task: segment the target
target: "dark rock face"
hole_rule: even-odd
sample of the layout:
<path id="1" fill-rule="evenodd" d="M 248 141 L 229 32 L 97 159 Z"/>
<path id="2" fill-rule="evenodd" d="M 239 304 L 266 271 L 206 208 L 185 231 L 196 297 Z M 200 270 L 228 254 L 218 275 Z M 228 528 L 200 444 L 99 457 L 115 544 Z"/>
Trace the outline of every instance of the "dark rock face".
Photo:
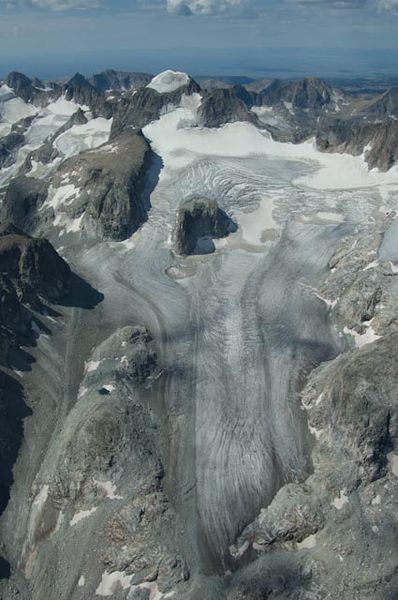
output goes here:
<path id="1" fill-rule="evenodd" d="M 184 94 L 189 95 L 200 92 L 200 87 L 193 79 L 188 84 L 179 88 L 173 92 L 161 94 L 152 88 L 142 88 L 133 93 L 128 94 L 121 99 L 117 108 L 112 126 L 111 135 L 111 140 L 127 128 L 142 129 L 151 122 L 159 118 L 162 110 L 165 106 L 170 105 L 178 106 Z"/>
<path id="2" fill-rule="evenodd" d="M 302 81 L 295 84 L 290 92 L 287 96 L 293 105 L 301 109 L 307 109 L 318 110 L 331 102 L 332 96 L 332 92 L 331 88 L 319 79 L 315 78 L 307 78 Z"/>
<path id="3" fill-rule="evenodd" d="M 364 348 L 362 352 L 344 355 L 337 360 L 323 374 L 324 391 L 326 400 L 321 409 L 314 409 L 313 418 L 315 423 L 319 418 L 332 424 L 332 436 L 350 450 L 356 463 L 361 467 L 362 481 L 369 483 L 386 475 L 388 464 L 388 454 L 398 450 L 398 377 L 396 348 L 398 335 L 394 333 Z M 325 409 L 329 414 L 324 414 Z"/>
<path id="4" fill-rule="evenodd" d="M 364 115 L 368 118 L 375 119 L 385 119 L 389 117 L 398 118 L 398 88 L 391 88 L 379 96 L 367 102 L 360 104 L 356 112 Z"/>
<path id="5" fill-rule="evenodd" d="M 12 72 L 7 75 L 5 81 L 6 85 L 14 91 L 15 95 L 19 97 L 27 103 L 31 102 L 34 98 L 34 87 L 31 80 L 25 75 L 21 73 L 17 72 Z"/>
<path id="6" fill-rule="evenodd" d="M 5 168 L 10 166 L 15 163 L 17 152 L 25 143 L 25 137 L 24 135 L 32 123 L 34 116 L 22 119 L 16 123 L 13 124 L 10 133 L 0 139 L 0 168 Z"/>
<path id="7" fill-rule="evenodd" d="M 98 94 L 95 89 L 84 76 L 77 72 L 64 86 L 65 96 L 67 100 L 74 100 L 79 104 L 91 106 L 93 101 L 97 100 Z"/>
<path id="8" fill-rule="evenodd" d="M 197 251 L 198 242 L 203 238 L 222 238 L 233 232 L 237 229 L 236 225 L 225 212 L 220 209 L 215 201 L 207 198 L 194 198 L 185 202 L 178 212 L 176 231 L 176 242 L 178 252 L 184 255 L 188 255 L 197 253 L 205 253 L 202 251 Z"/>
<path id="9" fill-rule="evenodd" d="M 16 123 L 15 122 L 12 126 L 11 132 L 14 133 L 24 134 L 30 126 L 32 123 L 35 117 L 34 116 L 30 116 L 22 119 Z"/>
<path id="10" fill-rule="evenodd" d="M 18 346 L 19 340 L 25 336 L 30 325 L 29 313 L 22 307 L 14 283 L 5 275 L 0 275 L 0 291 L 1 295 L 0 300 L 0 365 L 7 365 L 10 350 Z"/>
<path id="11" fill-rule="evenodd" d="M 39 220 L 37 211 L 42 205 L 46 199 L 49 185 L 47 182 L 37 179 L 22 176 L 18 176 L 11 181 L 6 190 L 1 211 L 1 216 L 3 221 L 10 222 L 25 231 L 32 232 Z"/>
<path id="12" fill-rule="evenodd" d="M 143 190 L 145 175 L 151 163 L 152 154 L 148 144 L 142 135 L 131 132 L 126 132 L 107 147 L 102 147 L 100 151 L 88 152 L 72 158 L 66 161 L 57 175 L 57 181 L 65 173 L 76 173 L 73 177 L 74 183 L 80 190 L 78 197 L 68 208 L 69 216 L 76 218 L 85 213 L 84 227 L 89 233 L 93 233 L 101 239 L 107 239 L 122 240 L 127 238 L 143 224 L 147 217 L 147 207 L 143 198 Z"/>
<path id="13" fill-rule="evenodd" d="M 27 341 L 31 335 L 30 329 L 32 318 L 31 312 L 26 307 L 27 303 L 36 308 L 40 306 L 40 298 L 52 302 L 58 302 L 69 292 L 71 276 L 69 266 L 56 252 L 51 244 L 46 239 L 34 239 L 24 234 L 10 223 L 2 223 L 0 229 L 0 364 L 6 365 L 10 351 L 18 347 L 23 340 Z"/>
<path id="14" fill-rule="evenodd" d="M 252 85 L 247 86 L 255 105 L 275 106 L 284 102 L 290 102 L 296 108 L 303 110 L 310 109 L 314 111 L 318 111 L 332 102 L 333 94 L 332 88 L 321 80 L 317 78 L 305 78 L 304 80 L 295 82 L 287 82 L 276 79 L 265 83 L 263 87 Z"/>
<path id="15" fill-rule="evenodd" d="M 110 69 L 94 75 L 90 80 L 90 82 L 97 91 L 102 94 L 110 90 L 115 91 L 120 91 L 134 89 L 147 85 L 152 80 L 153 76 L 147 73 L 125 72 Z"/>
<path id="16" fill-rule="evenodd" d="M 34 79 L 33 81 L 23 74 L 18 72 L 10 72 L 5 80 L 6 85 L 12 89 L 15 95 L 23 100 L 27 103 L 31 103 L 37 106 L 44 106 L 53 100 L 59 97 L 62 91 L 58 84 L 48 85 L 49 89 L 45 89 L 43 84 L 40 80 Z"/>
<path id="17" fill-rule="evenodd" d="M 69 289 L 70 277 L 70 270 L 68 265 L 57 253 L 48 240 L 31 238 L 7 224 L 3 229 L 0 239 L 0 271 L 12 281 L 20 299 L 24 301 L 29 301 L 39 295 L 50 301 L 56 302 L 66 295 Z"/>
<path id="18" fill-rule="evenodd" d="M 15 154 L 18 149 L 24 144 L 25 138 L 21 133 L 17 133 L 11 132 L 6 136 L 0 139 L 0 168 L 5 168 L 11 166 L 15 161 Z"/>
<path id="19" fill-rule="evenodd" d="M 212 91 L 205 96 L 199 109 L 199 121 L 204 127 L 215 128 L 227 123 L 239 121 L 255 121 L 254 115 L 249 113 L 245 104 L 242 99 L 238 97 L 237 92 L 233 89 L 217 89 Z"/>
<path id="20" fill-rule="evenodd" d="M 370 168 L 378 168 L 385 172 L 398 161 L 398 122 L 394 119 L 373 123 L 355 117 L 344 119 L 327 119 L 321 122 L 316 137 L 317 146 L 321 151 L 338 152 L 347 152 L 354 155 L 361 155 L 367 147 L 365 158 Z"/>

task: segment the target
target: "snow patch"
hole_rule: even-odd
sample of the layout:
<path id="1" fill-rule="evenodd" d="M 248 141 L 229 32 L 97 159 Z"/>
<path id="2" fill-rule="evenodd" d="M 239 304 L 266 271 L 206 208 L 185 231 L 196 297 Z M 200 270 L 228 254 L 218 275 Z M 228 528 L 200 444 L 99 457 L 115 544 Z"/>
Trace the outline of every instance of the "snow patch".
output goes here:
<path id="1" fill-rule="evenodd" d="M 322 435 L 324 430 L 321 429 L 319 430 L 309 425 L 309 430 L 311 434 L 315 436 L 316 440 L 318 440 L 320 439 Z"/>
<path id="2" fill-rule="evenodd" d="M 123 497 L 116 494 L 116 490 L 117 488 L 115 484 L 114 484 L 110 481 L 104 481 L 94 480 L 95 485 L 103 491 L 105 492 L 106 497 L 112 500 L 121 500 L 124 498 Z"/>
<path id="3" fill-rule="evenodd" d="M 189 76 L 185 73 L 181 72 L 177 72 L 172 70 L 166 70 L 153 78 L 147 87 L 155 90 L 159 93 L 169 93 L 175 91 L 180 88 L 188 84 L 190 80 Z"/>
<path id="4" fill-rule="evenodd" d="M 85 372 L 88 373 L 93 372 L 97 370 L 101 363 L 101 361 L 89 361 L 85 363 Z"/>
<path id="5" fill-rule="evenodd" d="M 301 542 L 297 543 L 297 547 L 300 549 L 312 549 L 316 547 L 316 536 L 314 535 L 310 535 L 305 539 Z"/>
<path id="6" fill-rule="evenodd" d="M 338 496 L 340 497 L 336 497 L 333 501 L 333 506 L 338 510 L 340 510 L 349 502 L 348 497 L 345 493 L 343 489 Z"/>
<path id="7" fill-rule="evenodd" d="M 53 186 L 50 186 L 47 198 L 43 205 L 40 209 L 47 208 L 53 208 L 54 212 L 58 211 L 62 206 L 66 205 L 70 205 L 76 197 L 80 190 L 72 184 L 68 184 L 55 189 Z"/>
<path id="8" fill-rule="evenodd" d="M 85 583 L 85 577 L 83 576 L 81 576 L 78 581 L 78 587 L 84 587 Z"/>
<path id="9" fill-rule="evenodd" d="M 71 527 L 75 525 L 81 521 L 87 518 L 93 514 L 97 511 L 97 507 L 93 507 L 92 509 L 85 511 L 81 511 L 75 514 L 70 522 Z"/>
<path id="10" fill-rule="evenodd" d="M 364 268 L 361 270 L 366 271 L 375 268 L 379 265 L 379 261 L 378 260 L 374 260 L 374 261 L 370 263 Z"/>
<path id="11" fill-rule="evenodd" d="M 105 384 L 107 385 L 103 385 L 102 387 L 109 392 L 111 392 L 115 390 L 116 389 L 115 385 L 111 384 Z"/>
<path id="12" fill-rule="evenodd" d="M 345 326 L 343 332 L 347 335 L 353 336 L 355 340 L 355 344 L 357 348 L 361 348 L 366 345 L 373 343 L 382 337 L 377 334 L 374 330 L 371 324 L 373 320 L 368 322 L 368 326 L 366 331 L 363 335 L 358 334 L 355 330 L 350 329 Z"/>
<path id="13" fill-rule="evenodd" d="M 389 453 L 387 457 L 389 465 L 390 470 L 394 476 L 398 477 L 398 455 L 394 453 Z"/>
<path id="14" fill-rule="evenodd" d="M 130 583 L 133 575 L 128 575 L 123 572 L 116 571 L 112 573 L 107 572 L 103 573 L 101 582 L 96 590 L 96 595 L 100 596 L 105 597 L 111 596 L 119 591 L 128 590 L 130 587 Z"/>

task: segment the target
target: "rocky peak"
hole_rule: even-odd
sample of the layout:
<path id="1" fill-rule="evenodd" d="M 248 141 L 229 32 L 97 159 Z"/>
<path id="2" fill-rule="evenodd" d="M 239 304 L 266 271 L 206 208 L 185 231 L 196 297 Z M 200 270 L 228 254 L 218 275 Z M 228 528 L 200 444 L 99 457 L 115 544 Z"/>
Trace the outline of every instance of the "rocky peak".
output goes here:
<path id="1" fill-rule="evenodd" d="M 5 80 L 6 85 L 14 91 L 15 95 L 19 97 L 26 102 L 31 102 L 33 98 L 34 94 L 34 89 L 31 80 L 25 75 L 19 72 L 13 71 L 8 74 Z"/>
<path id="2" fill-rule="evenodd" d="M 85 105 L 96 112 L 99 110 L 100 106 L 103 102 L 103 98 L 84 76 L 77 72 L 65 85 L 63 90 L 65 94 L 65 98 L 70 101 L 73 100 L 78 104 Z"/>
<path id="3" fill-rule="evenodd" d="M 85 87 L 88 88 L 92 87 L 88 80 L 81 74 L 78 71 L 66 84 L 68 87 L 81 88 Z"/>
<path id="4" fill-rule="evenodd" d="M 100 73 L 93 75 L 90 82 L 99 93 L 104 93 L 110 90 L 115 91 L 128 90 L 147 85 L 152 79 L 152 75 L 146 73 L 124 72 L 109 69 Z"/>
<path id="5" fill-rule="evenodd" d="M 204 127 L 216 128 L 228 123 L 240 121 L 252 121 L 254 117 L 249 113 L 243 100 L 238 95 L 236 89 L 227 89 L 215 89 L 207 93 L 204 97 L 198 112 L 199 117 L 199 121 Z"/>
<path id="6" fill-rule="evenodd" d="M 326 104 L 330 103 L 332 96 L 332 89 L 320 79 L 312 77 L 296 83 L 293 87 L 291 100 L 294 106 L 303 109 L 320 109 Z"/>

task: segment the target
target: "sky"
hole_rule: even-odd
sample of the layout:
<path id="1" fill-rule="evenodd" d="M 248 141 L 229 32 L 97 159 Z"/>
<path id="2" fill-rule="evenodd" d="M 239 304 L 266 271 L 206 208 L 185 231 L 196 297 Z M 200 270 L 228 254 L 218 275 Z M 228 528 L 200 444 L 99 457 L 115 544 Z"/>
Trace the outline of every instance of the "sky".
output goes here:
<path id="1" fill-rule="evenodd" d="M 398 75 L 398 0 L 0 0 L 0 76 L 11 70 L 20 70 L 43 78 L 68 76 L 77 71 L 87 74 L 107 68 L 150 72 L 155 73 L 167 68 L 185 70 L 194 75 L 244 75 L 252 77 L 314 75 L 336 77 Z"/>

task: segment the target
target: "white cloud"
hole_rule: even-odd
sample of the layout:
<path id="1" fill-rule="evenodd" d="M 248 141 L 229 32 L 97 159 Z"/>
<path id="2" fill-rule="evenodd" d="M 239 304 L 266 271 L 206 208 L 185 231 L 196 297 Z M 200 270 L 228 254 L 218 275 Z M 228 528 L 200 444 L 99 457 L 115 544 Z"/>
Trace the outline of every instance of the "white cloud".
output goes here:
<path id="1" fill-rule="evenodd" d="M 395 13 L 398 13 L 398 0 L 377 0 L 377 3 L 380 10 L 384 10 Z"/>
<path id="2" fill-rule="evenodd" d="M 0 5 L 3 4 L 9 8 L 26 7 L 31 7 L 44 9 L 48 9 L 56 11 L 62 11 L 70 9 L 83 10 L 91 8 L 96 8 L 99 4 L 98 0 L 0 0 Z"/>
<path id="3" fill-rule="evenodd" d="M 238 11 L 246 8 L 249 3 L 249 0 L 167 0 L 167 5 L 169 12 L 182 15 L 212 15 L 232 11 Z"/>
<path id="4" fill-rule="evenodd" d="M 287 0 L 292 4 L 297 4 L 303 6 L 315 6 L 315 5 L 333 8 L 340 9 L 355 9 L 363 7 L 366 3 L 366 0 Z"/>

